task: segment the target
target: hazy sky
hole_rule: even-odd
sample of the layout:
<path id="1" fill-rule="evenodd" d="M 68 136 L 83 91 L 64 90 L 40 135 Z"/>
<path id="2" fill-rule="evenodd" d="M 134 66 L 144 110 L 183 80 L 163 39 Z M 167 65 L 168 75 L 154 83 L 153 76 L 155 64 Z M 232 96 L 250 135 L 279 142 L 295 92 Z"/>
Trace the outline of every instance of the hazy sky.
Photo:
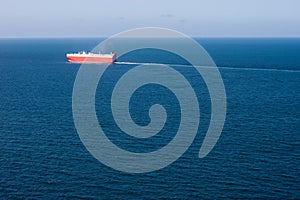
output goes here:
<path id="1" fill-rule="evenodd" d="M 237 36 L 246 37 L 300 37 L 300 0 L 190 0 L 107 0 L 105 1 L 99 0 L 2 0 L 0 10 L 0 37 L 95 37 L 108 36 L 128 29 L 149 26 L 171 28 L 191 36 L 214 37 L 233 37 Z"/>

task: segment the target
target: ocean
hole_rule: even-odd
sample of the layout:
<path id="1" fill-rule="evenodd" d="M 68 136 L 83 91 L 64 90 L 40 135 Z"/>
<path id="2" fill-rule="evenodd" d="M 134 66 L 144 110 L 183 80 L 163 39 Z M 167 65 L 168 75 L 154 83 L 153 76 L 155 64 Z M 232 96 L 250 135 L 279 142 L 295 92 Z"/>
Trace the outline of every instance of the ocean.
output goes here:
<path id="1" fill-rule="evenodd" d="M 101 199 L 149 199 L 168 198 L 187 199 L 243 198 L 274 199 L 300 199 L 300 38 L 206 38 L 196 39 L 206 50 L 218 66 L 225 86 L 227 107 L 226 119 L 221 136 L 212 151 L 204 158 L 198 158 L 199 149 L 209 125 L 211 107 L 209 94 L 204 81 L 197 75 L 194 68 L 186 64 L 179 58 L 165 52 L 149 49 L 125 55 L 118 60 L 119 64 L 111 65 L 100 80 L 96 95 L 96 109 L 98 119 L 111 141 L 122 148 L 132 152 L 149 152 L 157 150 L 168 144 L 175 135 L 180 123 L 180 107 L 174 95 L 166 88 L 151 84 L 143 87 L 133 95 L 130 103 L 133 110 L 132 119 L 141 126 L 151 123 L 147 112 L 150 106 L 158 102 L 164 106 L 169 117 L 161 134 L 147 139 L 137 139 L 122 133 L 114 121 L 110 106 L 110 98 L 114 85 L 122 75 L 140 63 L 166 63 L 185 76 L 192 86 L 197 85 L 196 91 L 201 113 L 199 129 L 193 143 L 179 159 L 162 169 L 142 174 L 128 173 L 113 169 L 101 163 L 90 154 L 81 141 L 75 127 L 72 111 L 72 94 L 74 84 L 80 65 L 68 63 L 65 57 L 66 53 L 93 49 L 102 39 L 0 39 L 0 199 L 82 198 Z"/>

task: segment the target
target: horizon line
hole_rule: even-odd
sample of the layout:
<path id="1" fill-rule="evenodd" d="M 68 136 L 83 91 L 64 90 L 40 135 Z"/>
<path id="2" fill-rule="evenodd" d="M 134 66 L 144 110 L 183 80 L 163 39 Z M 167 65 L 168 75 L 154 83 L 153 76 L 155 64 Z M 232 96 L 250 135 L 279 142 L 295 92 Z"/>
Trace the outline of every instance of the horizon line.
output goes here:
<path id="1" fill-rule="evenodd" d="M 7 36 L 1 37 L 0 35 L 0 39 L 95 39 L 102 38 L 100 39 L 112 37 L 110 36 L 23 36 L 12 36 L 5 37 Z M 190 36 L 191 38 L 195 38 L 199 39 L 201 38 L 206 39 L 204 38 L 211 39 L 227 39 L 242 38 L 240 39 L 247 38 L 251 38 L 256 39 L 254 38 L 260 39 L 258 38 L 267 39 L 269 38 L 272 39 L 280 38 L 285 39 L 296 39 L 300 38 L 300 36 L 258 36 L 252 36 L 248 35 L 250 36 Z M 166 38 L 164 37 L 163 37 L 161 38 Z"/>

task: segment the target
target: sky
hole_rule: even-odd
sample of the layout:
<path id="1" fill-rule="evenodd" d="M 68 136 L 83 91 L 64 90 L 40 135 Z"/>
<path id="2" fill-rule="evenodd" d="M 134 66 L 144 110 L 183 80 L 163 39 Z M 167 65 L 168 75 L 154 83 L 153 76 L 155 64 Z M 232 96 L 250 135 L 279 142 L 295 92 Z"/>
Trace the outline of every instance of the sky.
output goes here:
<path id="1" fill-rule="evenodd" d="M 187 0 L 85 0 L 2 0 L 0 10 L 0 38 L 47 37 L 107 37 L 125 30 L 144 27 L 160 27 L 173 29 L 194 37 L 300 37 L 300 0 Z"/>

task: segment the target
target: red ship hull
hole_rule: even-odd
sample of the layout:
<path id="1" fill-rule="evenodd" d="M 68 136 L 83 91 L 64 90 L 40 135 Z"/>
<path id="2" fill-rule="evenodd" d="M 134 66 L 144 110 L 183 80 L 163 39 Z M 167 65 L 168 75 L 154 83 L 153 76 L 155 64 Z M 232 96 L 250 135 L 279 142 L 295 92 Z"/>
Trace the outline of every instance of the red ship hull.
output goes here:
<path id="1" fill-rule="evenodd" d="M 113 54 L 67 54 L 67 58 L 69 62 L 80 63 L 113 63 L 116 59 L 116 53 L 111 53 Z"/>

